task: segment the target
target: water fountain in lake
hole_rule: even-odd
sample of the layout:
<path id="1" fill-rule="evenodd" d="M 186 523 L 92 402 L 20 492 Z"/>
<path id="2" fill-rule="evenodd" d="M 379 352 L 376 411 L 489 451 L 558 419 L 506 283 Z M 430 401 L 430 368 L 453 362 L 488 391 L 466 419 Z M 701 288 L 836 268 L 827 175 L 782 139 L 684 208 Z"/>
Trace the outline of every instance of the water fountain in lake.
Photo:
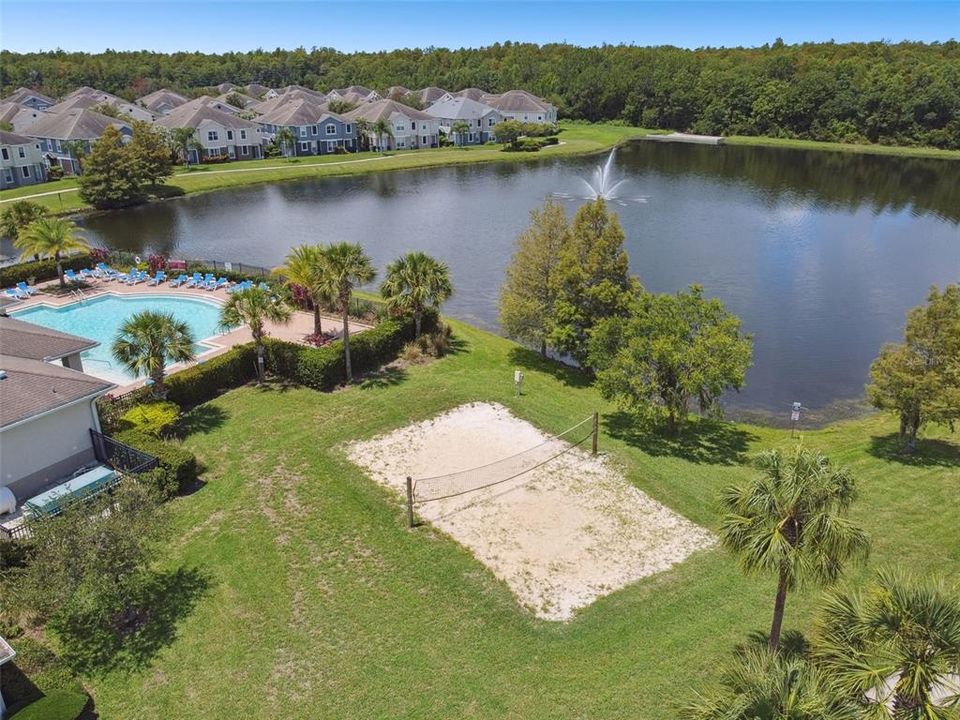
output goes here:
<path id="1" fill-rule="evenodd" d="M 621 205 L 625 205 L 629 202 L 646 203 L 648 199 L 644 197 L 628 198 L 622 198 L 619 194 L 619 190 L 628 182 L 627 178 L 614 179 L 613 174 L 614 169 L 613 165 L 616 149 L 614 148 L 609 155 L 605 163 L 595 168 L 591 179 L 580 178 L 587 191 L 587 195 L 575 195 L 568 193 L 553 193 L 552 196 L 559 199 L 574 200 L 596 200 L 601 198 L 607 201 Z"/>

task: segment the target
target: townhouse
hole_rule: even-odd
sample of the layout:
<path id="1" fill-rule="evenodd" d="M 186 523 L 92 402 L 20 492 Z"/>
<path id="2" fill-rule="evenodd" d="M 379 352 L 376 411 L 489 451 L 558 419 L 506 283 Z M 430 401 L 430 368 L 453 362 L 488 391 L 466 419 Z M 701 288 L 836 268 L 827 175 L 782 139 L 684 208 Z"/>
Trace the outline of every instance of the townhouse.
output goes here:
<path id="1" fill-rule="evenodd" d="M 0 130 L 0 189 L 4 189 L 43 182 L 47 179 L 46 165 L 40 145 L 35 139 L 14 133 Z"/>
<path id="2" fill-rule="evenodd" d="M 544 100 L 522 90 L 514 90 L 498 95 L 492 94 L 484 95 L 480 101 L 498 111 L 503 119 L 529 123 L 548 123 L 552 124 L 557 122 L 557 111 L 556 107 Z"/>
<path id="3" fill-rule="evenodd" d="M 13 132 L 20 133 L 39 119 L 48 113 L 43 110 L 36 109 L 28 106 L 22 106 L 14 103 L 4 102 L 0 104 L 0 123 L 8 123 L 12 128 Z"/>
<path id="4" fill-rule="evenodd" d="M 169 129 L 188 128 L 194 131 L 197 147 L 189 148 L 187 161 L 197 163 L 207 160 L 238 160 L 259 159 L 263 157 L 261 131 L 257 124 L 231 113 L 222 111 L 206 103 L 191 102 L 183 105 L 157 120 L 156 125 Z"/>
<path id="5" fill-rule="evenodd" d="M 438 102 L 426 108 L 424 112 L 438 120 L 440 129 L 454 142 L 459 145 L 468 144 L 481 144 L 495 139 L 494 128 L 503 119 L 499 111 L 489 106 L 465 97 L 455 97 L 448 100 Z M 459 123 L 465 123 L 469 129 L 465 132 L 454 132 L 453 127 Z"/>
<path id="6" fill-rule="evenodd" d="M 122 120 L 104 115 L 93 110 L 78 108 L 74 108 L 63 112 L 48 113 L 26 128 L 22 134 L 39 141 L 40 148 L 48 164 L 58 163 L 67 174 L 80 174 L 82 169 L 80 161 L 76 153 L 77 146 L 87 155 L 90 151 L 94 142 L 99 139 L 106 127 L 115 126 L 126 139 L 132 135 L 132 127 Z"/>
<path id="7" fill-rule="evenodd" d="M 344 119 L 357 125 L 361 120 L 367 127 L 366 131 L 371 147 L 383 150 L 428 148 L 439 146 L 439 120 L 424 112 L 407 106 L 395 101 L 383 99 L 364 104 L 345 114 Z M 379 137 L 372 127 L 382 120 L 388 124 L 392 133 Z"/>
<path id="8" fill-rule="evenodd" d="M 345 88 L 330 90 L 327 94 L 327 100 L 339 100 L 350 103 L 355 104 L 374 102 L 382 99 L 378 92 L 361 85 L 352 85 Z"/>
<path id="9" fill-rule="evenodd" d="M 303 99 L 299 99 L 279 105 L 270 112 L 257 118 L 256 123 L 261 127 L 261 137 L 265 140 L 274 140 L 278 132 L 283 128 L 289 129 L 295 138 L 293 153 L 298 156 L 322 155 L 357 151 L 355 124 L 345 118 L 328 111 L 323 107 Z M 291 148 L 283 148 L 284 153 L 288 152 Z"/>
<path id="10" fill-rule="evenodd" d="M 165 88 L 153 92 L 138 98 L 137 103 L 145 108 L 156 116 L 159 116 L 167 114 L 176 108 L 188 102 L 188 98 L 174 91 Z"/>
<path id="11" fill-rule="evenodd" d="M 55 104 L 55 100 L 43 94 L 24 87 L 20 87 L 9 95 L 0 99 L 0 102 L 7 103 L 12 103 L 20 106 L 37 110 L 44 110 Z"/>
<path id="12" fill-rule="evenodd" d="M 426 108 L 438 102 L 442 102 L 450 99 L 454 96 L 449 92 L 441 88 L 433 86 L 429 86 L 417 91 L 422 105 Z"/>
<path id="13" fill-rule="evenodd" d="M 67 95 L 57 104 L 46 109 L 51 113 L 59 113 L 75 109 L 91 109 L 98 110 L 108 107 L 112 108 L 118 118 L 128 121 L 137 120 L 148 122 L 152 122 L 155 118 L 154 114 L 144 107 L 126 101 L 112 94 L 84 86 Z"/>

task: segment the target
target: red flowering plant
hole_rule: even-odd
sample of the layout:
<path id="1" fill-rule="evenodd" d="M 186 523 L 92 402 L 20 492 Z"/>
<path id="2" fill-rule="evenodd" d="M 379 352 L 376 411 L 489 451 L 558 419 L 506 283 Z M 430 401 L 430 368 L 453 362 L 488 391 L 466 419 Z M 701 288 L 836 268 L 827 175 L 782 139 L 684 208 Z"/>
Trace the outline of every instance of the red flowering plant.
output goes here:
<path id="1" fill-rule="evenodd" d="M 294 284 L 289 285 L 290 295 L 290 302 L 299 309 L 303 310 L 312 311 L 313 305 L 311 297 L 307 289 L 303 286 Z"/>
<path id="2" fill-rule="evenodd" d="M 167 270 L 167 258 L 159 254 L 151 254 L 147 260 L 149 270 L 151 274 L 155 274 L 159 270 Z"/>
<path id="3" fill-rule="evenodd" d="M 104 262 L 107 263 L 110 257 L 110 252 L 108 249 L 99 247 L 92 247 L 89 252 L 90 255 L 94 263 Z"/>

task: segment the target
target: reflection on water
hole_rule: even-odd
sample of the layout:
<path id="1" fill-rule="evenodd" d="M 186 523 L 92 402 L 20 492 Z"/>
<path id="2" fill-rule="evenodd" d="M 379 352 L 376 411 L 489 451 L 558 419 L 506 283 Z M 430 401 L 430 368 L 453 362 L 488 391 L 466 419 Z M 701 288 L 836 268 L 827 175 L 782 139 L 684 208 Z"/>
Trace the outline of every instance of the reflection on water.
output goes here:
<path id="1" fill-rule="evenodd" d="M 907 309 L 922 302 L 928 286 L 960 280 L 960 163 L 810 151 L 637 142 L 618 151 L 612 172 L 629 180 L 629 194 L 647 197 L 647 203 L 615 207 L 626 232 L 632 270 L 653 291 L 673 291 L 698 281 L 709 295 L 720 297 L 755 336 L 755 361 L 744 392 L 730 403 L 785 413 L 795 399 L 815 409 L 861 396 L 868 366 L 881 344 L 899 337 Z M 290 246 L 305 242 L 355 241 L 364 244 L 380 268 L 399 254 L 418 248 L 450 264 L 457 293 L 446 308 L 452 315 L 495 329 L 497 293 L 518 232 L 527 224 L 529 210 L 554 193 L 583 194 L 582 178 L 596 167 L 598 157 L 371 174 L 361 177 L 288 182 L 188 197 L 132 210 L 89 217 L 85 222 L 94 241 L 128 250 L 273 265 L 279 263 Z M 581 200 L 564 201 L 572 213 Z"/>

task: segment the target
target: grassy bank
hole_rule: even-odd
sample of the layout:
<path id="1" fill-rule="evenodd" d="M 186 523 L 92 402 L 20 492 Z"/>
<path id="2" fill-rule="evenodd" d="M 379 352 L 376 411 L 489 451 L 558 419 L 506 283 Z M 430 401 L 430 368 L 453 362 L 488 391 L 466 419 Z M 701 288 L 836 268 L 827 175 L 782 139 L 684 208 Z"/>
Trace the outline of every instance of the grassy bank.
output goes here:
<path id="1" fill-rule="evenodd" d="M 726 143 L 730 145 L 758 146 L 810 150 L 816 150 L 851 153 L 893 156 L 912 158 L 928 158 L 950 160 L 960 160 L 960 150 L 948 150 L 926 147 L 890 146 L 886 145 L 827 142 L 808 140 L 772 138 L 760 136 L 731 136 L 726 138 Z"/>
<path id="2" fill-rule="evenodd" d="M 495 400 L 546 431 L 558 432 L 598 408 L 603 413 L 601 447 L 637 487 L 710 530 L 717 528 L 716 497 L 721 487 L 750 473 L 743 461 L 757 449 L 793 444 L 786 431 L 740 425 L 697 425 L 679 442 L 642 429 L 602 400 L 582 379 L 496 336 L 454 322 L 463 349 L 442 361 L 390 373 L 343 391 L 323 394 L 298 388 L 248 387 L 227 393 L 197 410 L 185 443 L 207 467 L 201 490 L 172 502 L 175 531 L 161 562 L 164 569 L 189 568 L 192 581 L 169 589 L 175 612 L 156 635 L 160 652 L 126 668 L 88 677 L 100 717 L 121 718 L 352 717 L 361 718 L 670 718 L 691 687 L 716 673 L 735 642 L 768 625 L 775 587 L 772 577 L 743 579 L 734 561 L 720 550 L 703 551 L 681 565 L 599 600 L 566 625 L 540 621 L 517 605 L 508 589 L 461 547 L 427 527 L 406 531 L 400 498 L 378 486 L 344 458 L 343 443 L 389 431 L 469 401 Z M 956 438 L 932 429 L 916 462 L 905 462 L 890 453 L 894 422 L 876 415 L 805 434 L 804 442 L 852 468 L 861 492 L 854 515 L 868 529 L 873 545 L 870 568 L 899 562 L 919 572 L 939 570 L 960 581 L 960 505 L 955 501 L 960 449 Z M 792 594 L 787 603 L 787 628 L 808 628 L 812 592 Z M 525 369 L 524 396 L 513 398 L 512 375 L 516 366 Z"/>
<path id="3" fill-rule="evenodd" d="M 165 197 L 295 179 L 355 175 L 393 170 L 492 162 L 529 162 L 554 156 L 579 155 L 605 151 L 623 141 L 644 136 L 652 131 L 639 128 L 603 124 L 564 123 L 559 145 L 549 146 L 537 153 L 503 152 L 500 145 L 391 152 L 385 155 L 374 153 L 293 158 L 276 158 L 183 168 L 178 166 L 174 174 L 159 191 Z M 56 213 L 67 213 L 92 209 L 78 196 L 76 179 L 68 178 L 54 182 L 2 191 L 0 195 L 0 204 L 27 197 Z"/>

